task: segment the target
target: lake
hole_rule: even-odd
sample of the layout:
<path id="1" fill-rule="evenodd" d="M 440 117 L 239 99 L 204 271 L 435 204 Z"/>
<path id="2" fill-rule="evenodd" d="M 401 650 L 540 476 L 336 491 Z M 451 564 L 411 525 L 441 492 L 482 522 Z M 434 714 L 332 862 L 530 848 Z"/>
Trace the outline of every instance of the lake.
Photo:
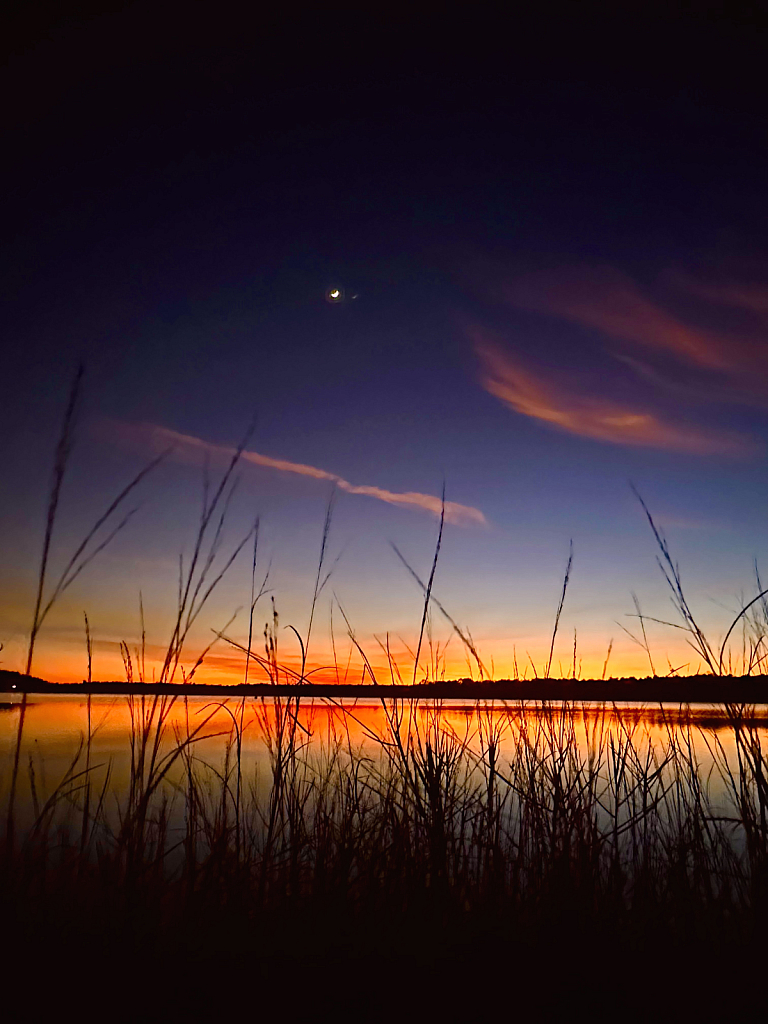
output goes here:
<path id="1" fill-rule="evenodd" d="M 712 808 L 725 815 L 734 799 L 733 778 L 739 778 L 738 731 L 725 709 L 711 705 L 549 704 L 462 701 L 422 702 L 302 700 L 296 713 L 284 698 L 265 700 L 199 697 L 162 699 L 97 695 L 90 702 L 91 740 L 87 751 L 89 705 L 85 695 L 43 695 L 28 699 L 20 756 L 17 808 L 20 820 L 28 823 L 65 777 L 86 768 L 94 790 L 103 786 L 109 771 L 108 790 L 112 807 L 117 808 L 130 787 L 137 738 L 144 728 L 158 760 L 169 754 L 172 762 L 156 794 L 181 808 L 180 790 L 191 763 L 211 783 L 232 769 L 239 733 L 241 787 L 263 801 L 273 781 L 275 733 L 280 723 L 295 721 L 301 762 L 317 774 L 332 755 L 335 765 L 361 763 L 378 771 L 398 756 L 397 736 L 405 749 L 442 749 L 445 756 L 460 755 L 467 779 L 488 772 L 488 744 L 492 742 L 495 772 L 503 783 L 513 763 L 520 770 L 521 757 L 535 758 L 541 770 L 567 756 L 561 767 L 568 774 L 588 769 L 602 775 L 608 791 L 616 757 L 631 751 L 632 768 L 661 766 L 661 774 L 697 772 Z M 3 800 L 7 798 L 17 737 L 21 697 L 4 702 L 0 714 L 0 762 Z M 739 727 L 760 743 L 768 728 L 766 708 L 747 709 Z M 191 761 L 171 754 L 180 746 L 191 753 Z"/>

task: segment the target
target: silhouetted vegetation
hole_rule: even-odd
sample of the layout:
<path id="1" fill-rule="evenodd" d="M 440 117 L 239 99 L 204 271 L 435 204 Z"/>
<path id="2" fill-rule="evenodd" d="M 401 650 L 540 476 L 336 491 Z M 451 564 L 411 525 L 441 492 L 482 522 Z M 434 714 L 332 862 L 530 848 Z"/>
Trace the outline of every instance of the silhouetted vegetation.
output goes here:
<path id="1" fill-rule="evenodd" d="M 63 778 L 46 791 L 30 758 L 22 818 L 3 849 L 3 920 L 14 949 L 31 949 L 41 936 L 66 936 L 66 950 L 108 949 L 110 958 L 140 954 L 150 962 L 257 962 L 281 964 L 358 956 L 362 942 L 371 957 L 427 963 L 458 957 L 475 967 L 514 956 L 533 967 L 560 929 L 567 928 L 571 943 L 600 942 L 600 957 L 647 956 L 647 946 L 679 958 L 760 950 L 768 899 L 768 761 L 763 730 L 743 706 L 728 706 L 726 731 L 703 733 L 714 768 L 703 770 L 696 751 L 697 724 L 670 720 L 662 741 L 647 743 L 641 724 L 604 709 L 586 712 L 575 704 L 494 706 L 479 702 L 461 734 L 445 722 L 440 704 L 382 700 L 385 728 L 368 736 L 365 751 L 351 740 L 355 708 L 339 709 L 338 728 L 316 735 L 298 697 L 230 701 L 219 761 L 206 763 L 194 751 L 222 704 L 215 703 L 174 734 L 167 725 L 176 696 L 131 697 L 130 776 L 127 786 L 113 786 L 108 765 L 87 763 L 90 738 L 85 735 Z M 244 772 L 241 754 L 242 728 L 258 728 L 268 754 L 268 784 Z"/>
<path id="2" fill-rule="evenodd" d="M 15 684 L 22 691 L 16 747 L 2 780 L 7 826 L 2 847 L 2 920 L 7 952 L 28 965 L 28 952 L 49 948 L 67 969 L 170 971 L 174 965 L 247 966 L 260 985 L 278 984 L 274 995 L 289 999 L 296 969 L 327 971 L 362 960 L 375 965 L 460 963 L 467 970 L 464 986 L 514 966 L 518 985 L 570 989 L 599 967 L 605 992 L 624 984 L 615 973 L 665 957 L 682 972 L 714 958 L 722 969 L 758 960 L 764 951 L 763 923 L 768 904 L 768 748 L 754 704 L 762 693 L 765 635 L 758 597 L 738 617 L 754 631 L 748 670 L 740 679 L 725 679 L 726 653 L 709 645 L 685 602 L 676 568 L 649 514 L 684 624 L 711 671 L 707 676 L 629 681 L 548 679 L 572 562 L 569 557 L 545 672 L 540 680 L 489 682 L 479 653 L 431 593 L 443 527 L 424 594 L 414 683 L 433 603 L 458 633 L 479 668 L 480 680 L 401 687 L 392 660 L 390 685 L 381 685 L 348 623 L 349 635 L 365 660 L 371 683 L 359 689 L 380 700 L 383 728 L 375 731 L 342 699 L 343 689 L 309 685 L 306 673 L 309 634 L 301 640 L 302 669 L 288 671 L 279 663 L 277 611 L 265 628 L 263 654 L 251 649 L 257 590 L 252 586 L 245 683 L 193 716 L 186 693 L 218 693 L 194 681 L 205 651 L 186 674 L 181 656 L 190 630 L 219 580 L 251 537 L 255 581 L 258 523 L 216 568 L 232 480 L 241 445 L 217 488 L 208 492 L 190 564 L 180 578 L 178 611 L 157 685 L 145 684 L 144 640 L 134 653 L 124 644 L 130 756 L 129 781 L 116 785 L 109 763 L 94 763 L 91 697 L 100 687 L 88 676 L 88 725 L 63 777 L 46 785 L 34 756 L 21 762 L 26 691 L 46 692 L 28 673 Z M 707 730 L 688 717 L 657 710 L 658 739 L 642 733 L 642 718 L 617 715 L 607 702 L 587 711 L 574 698 L 613 700 L 619 686 L 630 699 L 703 699 L 728 687 L 719 730 Z M 27 671 L 40 625 L 46 565 L 73 414 L 69 409 L 57 458 Z M 258 730 L 270 766 L 267 780 L 250 775 L 242 754 L 245 729 Z M 440 700 L 469 692 L 478 699 L 462 733 L 448 723 Z M 309 701 L 330 703 L 337 711 L 332 730 L 316 732 Z M 224 714 L 218 759 L 204 761 L 196 751 Z M 323 586 L 330 508 L 324 527 L 312 612 Z M 256 662 L 267 679 L 259 690 L 246 676 Z M 526 704 L 527 686 L 545 687 L 544 700 Z M 182 707 L 184 728 L 169 725 Z M 361 986 L 346 974 L 339 984 Z"/>

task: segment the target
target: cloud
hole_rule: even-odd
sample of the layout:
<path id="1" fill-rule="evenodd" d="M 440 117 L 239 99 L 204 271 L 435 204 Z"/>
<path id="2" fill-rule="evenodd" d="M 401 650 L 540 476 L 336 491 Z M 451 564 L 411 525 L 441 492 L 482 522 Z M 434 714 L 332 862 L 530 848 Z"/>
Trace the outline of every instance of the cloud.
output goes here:
<path id="1" fill-rule="evenodd" d="M 566 432 L 610 443 L 663 449 L 694 454 L 735 454 L 747 452 L 753 447 L 748 440 L 737 435 L 688 427 L 665 419 L 655 412 L 580 393 L 571 385 L 566 389 L 525 367 L 507 352 L 485 339 L 480 332 L 474 332 L 475 346 L 481 361 L 484 387 L 516 412 L 541 421 Z"/>
<path id="2" fill-rule="evenodd" d="M 705 282 L 692 275 L 680 272 L 668 275 L 672 283 L 684 289 L 691 294 L 711 303 L 729 306 L 764 317 L 768 314 L 768 289 L 763 285 L 747 284 L 731 281 L 724 283 Z"/>
<path id="3" fill-rule="evenodd" d="M 514 306 L 552 315 L 595 329 L 612 338 L 645 348 L 664 352 L 704 369 L 715 370 L 731 370 L 741 363 L 740 347 L 731 335 L 687 325 L 646 296 L 630 278 L 610 268 L 584 268 L 563 272 L 532 275 L 502 286 L 503 300 Z"/>
<path id="4" fill-rule="evenodd" d="M 347 493 L 370 497 L 398 507 L 420 509 L 437 516 L 441 513 L 442 502 L 440 497 L 418 492 L 395 492 L 373 485 L 356 485 L 333 473 L 314 466 L 271 457 L 252 450 L 243 450 L 241 457 L 243 462 L 279 471 L 331 482 Z M 199 451 L 212 455 L 231 457 L 235 452 L 235 448 L 215 444 L 194 436 L 180 433 L 163 427 L 146 424 L 133 425 L 122 423 L 113 423 L 114 430 L 127 441 L 134 441 L 140 439 L 156 448 L 172 446 L 177 455 Z M 445 520 L 456 525 L 488 525 L 485 516 L 479 509 L 451 501 L 445 501 Z"/>

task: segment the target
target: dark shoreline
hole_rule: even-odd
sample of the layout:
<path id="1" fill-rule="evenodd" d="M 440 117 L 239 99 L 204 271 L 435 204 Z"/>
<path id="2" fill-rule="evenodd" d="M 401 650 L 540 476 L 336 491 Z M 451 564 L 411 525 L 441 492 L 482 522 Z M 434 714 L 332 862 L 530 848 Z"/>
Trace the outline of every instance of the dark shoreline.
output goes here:
<path id="1" fill-rule="evenodd" d="M 306 684 L 166 684 L 108 681 L 74 684 L 55 683 L 6 670 L 0 670 L 0 693 L 56 694 L 155 695 L 247 696 L 256 697 L 293 696 L 340 699 L 372 698 L 533 701 L 556 701 L 745 704 L 768 704 L 768 676 L 732 677 L 704 675 L 668 678 L 628 678 L 601 680 L 505 680 L 478 682 L 454 680 L 412 685 Z"/>

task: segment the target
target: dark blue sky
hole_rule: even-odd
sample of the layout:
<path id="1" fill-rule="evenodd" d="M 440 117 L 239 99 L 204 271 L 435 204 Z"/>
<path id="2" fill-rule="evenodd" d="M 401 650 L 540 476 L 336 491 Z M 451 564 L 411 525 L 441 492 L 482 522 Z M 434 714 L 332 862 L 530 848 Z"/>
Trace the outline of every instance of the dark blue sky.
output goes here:
<path id="1" fill-rule="evenodd" d="M 478 512 L 473 524 L 451 526 L 442 567 L 445 600 L 502 661 L 511 643 L 544 644 L 570 536 L 576 541 L 573 620 L 602 652 L 634 588 L 660 600 L 650 539 L 626 483 L 631 477 L 670 526 L 707 608 L 748 585 L 751 559 L 763 553 L 767 296 L 764 25 L 755 6 L 604 10 L 590 4 L 511 15 L 503 24 L 465 10 L 439 17 L 333 9 L 238 19 L 209 4 L 184 10 L 135 3 L 97 12 L 83 8 L 48 22 L 24 9 L 12 23 L 6 71 L 9 153 L 3 168 L 5 324 L 2 523 L 9 585 L 0 614 L 11 649 L 22 635 L 55 427 L 77 359 L 87 363 L 86 401 L 61 538 L 145 457 L 146 423 L 216 446 L 234 446 L 255 411 L 259 424 L 250 448 L 266 457 L 325 471 L 353 485 L 435 498 L 445 477 L 449 499 Z M 341 551 L 338 588 L 367 636 L 418 624 L 418 597 L 386 544 L 393 539 L 427 562 L 436 522 L 420 505 L 342 493 L 333 535 Z M 72 601 L 115 605 L 104 621 L 105 645 L 134 628 L 122 618 L 140 587 L 174 585 L 162 558 L 185 542 L 197 472 L 184 458 L 148 482 L 143 525 L 124 537 Z M 265 466 L 247 468 L 236 517 L 262 511 L 288 619 L 302 626 L 329 481 Z M 344 286 L 344 304 L 324 302 L 326 288 Z M 57 629 L 68 636 L 65 606 Z"/>

